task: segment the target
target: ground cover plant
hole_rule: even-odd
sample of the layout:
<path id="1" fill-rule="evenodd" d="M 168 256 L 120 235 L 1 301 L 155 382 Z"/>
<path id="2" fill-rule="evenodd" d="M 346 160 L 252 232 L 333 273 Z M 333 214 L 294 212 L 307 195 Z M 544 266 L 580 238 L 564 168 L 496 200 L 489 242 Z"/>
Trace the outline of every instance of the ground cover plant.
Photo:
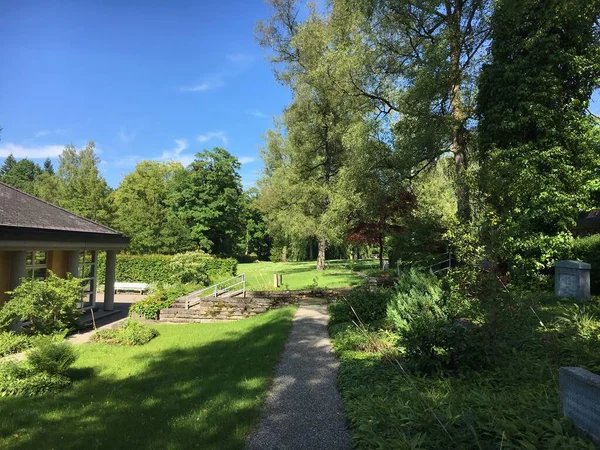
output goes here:
<path id="1" fill-rule="evenodd" d="M 136 303 L 131 306 L 129 312 L 130 316 L 137 315 L 145 319 L 151 320 L 155 320 L 159 318 L 160 309 L 168 308 L 174 303 L 176 299 L 203 287 L 202 285 L 186 284 L 174 284 L 172 285 L 161 285 L 157 286 L 152 294 Z"/>
<path id="2" fill-rule="evenodd" d="M 158 331 L 153 327 L 148 326 L 134 320 L 127 320 L 122 326 L 104 330 L 98 330 L 92 337 L 92 341 L 102 343 L 117 345 L 127 345 L 131 346 L 136 345 L 143 345 L 149 342 L 157 336 L 158 336 Z"/>
<path id="3" fill-rule="evenodd" d="M 333 346 L 341 361 L 338 382 L 356 448 L 424 449 L 457 448 L 463 449 L 512 448 L 544 449 L 551 448 L 589 449 L 596 448 L 591 441 L 579 435 L 570 421 L 561 417 L 558 388 L 558 368 L 567 365 L 581 366 L 596 372 L 600 370 L 600 331 L 599 299 L 595 299 L 593 304 L 582 307 L 567 299 L 558 299 L 549 294 L 521 293 L 504 300 L 504 311 L 497 315 L 494 343 L 490 344 L 488 329 L 484 325 L 470 324 L 468 330 L 478 330 L 480 336 L 449 340 L 448 334 L 440 334 L 434 357 L 428 351 L 415 355 L 416 343 L 411 353 L 406 350 L 414 339 L 399 332 L 393 320 L 365 321 L 363 330 L 348 322 L 347 310 L 337 305 L 331 305 L 330 333 L 333 339 Z M 479 356 L 485 356 L 485 361 L 462 361 L 458 367 L 439 363 L 444 355 L 453 351 L 460 355 L 469 354 L 468 349 L 476 349 Z M 443 306 L 440 302 L 440 316 L 430 315 L 432 328 L 444 321 Z M 482 335 L 487 339 L 484 353 L 480 347 Z M 420 321 L 413 329 L 413 335 L 425 325 Z M 438 364 L 414 364 L 415 361 L 437 361 Z"/>
<path id="4" fill-rule="evenodd" d="M 293 262 L 282 262 L 278 263 L 268 262 L 243 263 L 238 265 L 238 274 L 246 273 L 246 289 L 251 291 L 270 290 L 278 290 L 274 287 L 273 274 L 283 274 L 283 285 L 278 289 L 320 289 L 346 287 L 360 284 L 363 280 L 353 269 L 352 261 L 345 260 L 328 260 L 325 270 L 317 270 L 313 261 Z"/>
<path id="5" fill-rule="evenodd" d="M 243 449 L 248 434 L 258 420 L 260 410 L 291 325 L 294 307 L 276 310 L 244 320 L 230 323 L 172 325 L 157 325 L 160 335 L 144 346 L 109 346 L 102 344 L 84 344 L 79 346 L 79 357 L 72 369 L 75 375 L 71 388 L 61 393 L 40 397 L 34 402 L 26 398 L 0 398 L 0 448 L 26 449 L 37 448 L 79 449 L 84 448 L 108 449 L 121 448 L 170 449 L 186 448 L 196 445 L 204 449 Z"/>

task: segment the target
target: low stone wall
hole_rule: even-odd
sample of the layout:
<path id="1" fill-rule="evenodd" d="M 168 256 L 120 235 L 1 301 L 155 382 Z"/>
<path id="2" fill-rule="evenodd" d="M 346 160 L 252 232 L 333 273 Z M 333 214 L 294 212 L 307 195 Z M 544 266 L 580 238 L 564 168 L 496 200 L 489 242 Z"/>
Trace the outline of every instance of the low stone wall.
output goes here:
<path id="1" fill-rule="evenodd" d="M 171 308 L 160 310 L 160 322 L 185 323 L 189 322 L 204 323 L 239 320 L 274 309 L 298 303 L 297 298 L 270 298 L 252 297 L 248 296 L 244 297 L 239 296 L 237 297 L 210 297 L 201 299 L 189 309 L 185 309 L 185 300 L 176 302 Z"/>
<path id="2" fill-rule="evenodd" d="M 562 411 L 564 415 L 572 420 L 578 428 L 589 434 L 595 440 L 600 442 L 600 376 L 579 367 L 562 367 L 559 371 L 559 379 L 561 403 Z"/>
<path id="3" fill-rule="evenodd" d="M 325 289 L 303 290 L 266 291 L 247 291 L 246 295 L 247 297 L 268 298 L 293 298 L 297 299 L 316 298 L 336 299 L 336 298 L 347 294 L 352 288 L 339 288 L 337 289 Z"/>

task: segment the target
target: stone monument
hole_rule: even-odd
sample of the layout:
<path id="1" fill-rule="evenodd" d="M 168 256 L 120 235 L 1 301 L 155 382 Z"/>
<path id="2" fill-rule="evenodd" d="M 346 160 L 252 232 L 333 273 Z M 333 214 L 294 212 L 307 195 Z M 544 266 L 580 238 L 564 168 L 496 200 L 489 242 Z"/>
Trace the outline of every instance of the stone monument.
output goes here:
<path id="1" fill-rule="evenodd" d="M 555 262 L 555 284 L 554 291 L 555 295 L 562 297 L 572 297 L 580 301 L 589 301 L 591 297 L 590 290 L 590 273 L 591 265 L 584 262 L 569 260 Z"/>
<path id="2" fill-rule="evenodd" d="M 600 441 L 600 376 L 579 367 L 561 367 L 559 370 L 559 382 L 561 402 L 561 407 L 563 415 L 571 419 L 577 427 L 587 433 L 596 441 Z"/>

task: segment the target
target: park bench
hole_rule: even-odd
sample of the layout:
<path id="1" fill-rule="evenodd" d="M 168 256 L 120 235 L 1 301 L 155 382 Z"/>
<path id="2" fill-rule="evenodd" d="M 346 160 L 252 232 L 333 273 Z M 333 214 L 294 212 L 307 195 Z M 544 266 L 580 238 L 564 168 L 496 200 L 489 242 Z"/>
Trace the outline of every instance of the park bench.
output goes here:
<path id="1" fill-rule="evenodd" d="M 145 293 L 148 289 L 148 283 L 126 282 L 114 282 L 114 290 L 116 294 L 120 291 L 133 291 L 138 292 L 141 294 Z"/>

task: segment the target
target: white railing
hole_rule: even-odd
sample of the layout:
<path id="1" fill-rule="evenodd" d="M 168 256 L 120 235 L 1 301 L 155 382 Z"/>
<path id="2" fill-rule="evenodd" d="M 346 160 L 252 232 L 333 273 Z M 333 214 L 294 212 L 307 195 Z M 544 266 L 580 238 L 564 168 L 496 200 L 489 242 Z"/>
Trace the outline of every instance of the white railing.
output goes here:
<path id="1" fill-rule="evenodd" d="M 435 274 L 448 270 L 452 269 L 452 256 L 450 252 L 447 252 L 439 256 L 443 256 L 447 255 L 447 258 L 434 264 L 430 265 L 429 269 Z"/>
<path id="2" fill-rule="evenodd" d="M 188 309 L 201 301 L 202 298 L 223 296 L 225 294 L 229 294 L 226 296 L 233 296 L 242 294 L 245 298 L 246 292 L 246 282 L 245 273 L 228 279 L 221 282 L 196 291 L 186 297 L 186 309 Z"/>

